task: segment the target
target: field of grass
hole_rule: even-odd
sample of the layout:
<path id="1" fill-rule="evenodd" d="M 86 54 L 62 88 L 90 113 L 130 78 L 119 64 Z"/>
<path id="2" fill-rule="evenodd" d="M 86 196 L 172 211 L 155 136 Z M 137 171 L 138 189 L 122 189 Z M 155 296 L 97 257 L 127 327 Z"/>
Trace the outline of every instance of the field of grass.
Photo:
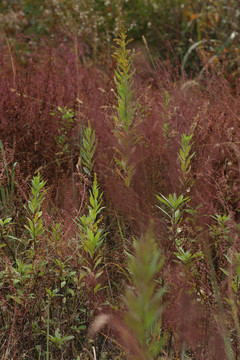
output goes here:
<path id="1" fill-rule="evenodd" d="M 149 15 L 151 1 L 138 1 L 137 28 L 129 26 L 131 10 L 124 9 L 126 29 L 120 22 L 115 35 L 114 25 L 109 19 L 103 31 L 99 23 L 95 33 L 106 40 L 99 46 L 92 36 L 95 27 L 89 27 L 90 33 L 62 32 L 62 22 L 48 23 L 25 0 L 11 8 L 3 2 L 1 15 L 24 10 L 25 28 L 18 29 L 15 23 L 12 29 L 4 25 L 1 38 L 0 81 L 0 358 L 4 360 L 105 360 L 129 359 L 136 360 L 238 360 L 240 355 L 240 105 L 237 57 L 222 59 L 226 54 L 235 53 L 235 45 L 231 44 L 231 50 L 213 55 L 202 46 L 207 37 L 198 39 L 198 45 L 189 51 L 181 45 L 181 38 L 174 39 L 179 46 L 174 62 L 165 52 L 164 59 L 159 59 L 156 52 L 156 39 L 146 31 L 144 5 Z M 60 19 L 76 20 L 72 6 L 81 3 L 65 0 Z M 93 14 L 98 16 L 107 5 L 94 2 L 95 14 L 86 8 L 86 25 Z M 190 1 L 182 2 L 185 7 L 194 14 Z M 27 22 L 29 12 L 36 15 L 35 22 Z M 119 9 L 115 0 L 111 11 Z M 139 41 L 141 31 L 144 36 L 140 46 Z M 36 35 L 26 35 L 27 29 Z M 197 47 L 199 52 L 190 59 Z"/>

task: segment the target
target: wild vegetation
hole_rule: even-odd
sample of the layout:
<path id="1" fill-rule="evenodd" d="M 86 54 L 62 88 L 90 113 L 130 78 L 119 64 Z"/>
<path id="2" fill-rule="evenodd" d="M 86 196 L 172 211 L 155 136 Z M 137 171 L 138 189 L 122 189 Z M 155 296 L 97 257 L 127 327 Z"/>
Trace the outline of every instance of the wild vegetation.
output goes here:
<path id="1" fill-rule="evenodd" d="M 3 1 L 0 8 L 5 19 L 14 18 L 14 22 L 2 21 L 0 76 L 0 342 L 0 359 L 77 360 L 131 359 L 142 360 L 166 359 L 233 360 L 240 357 L 240 216 L 240 188 L 239 183 L 240 161 L 240 108 L 238 74 L 239 51 L 234 40 L 238 35 L 233 14 L 224 2 L 208 3 L 209 14 L 203 12 L 200 3 L 188 1 L 155 2 L 151 1 L 93 1 L 85 2 L 72 0 L 45 2 L 24 0 L 11 4 Z M 164 61 L 157 59 L 157 32 L 161 34 Z M 170 30 L 174 20 L 179 28 L 178 37 Z M 161 22 L 156 14 L 168 15 L 170 21 Z M 137 41 L 144 35 L 142 46 L 130 39 L 131 34 Z M 230 40 L 221 37 L 220 28 Z M 172 54 L 166 44 L 169 40 L 172 46 Z M 129 8 L 134 5 L 136 19 Z M 216 45 L 224 45 L 224 49 L 217 51 Z M 192 46 L 186 42 L 192 37 Z"/>

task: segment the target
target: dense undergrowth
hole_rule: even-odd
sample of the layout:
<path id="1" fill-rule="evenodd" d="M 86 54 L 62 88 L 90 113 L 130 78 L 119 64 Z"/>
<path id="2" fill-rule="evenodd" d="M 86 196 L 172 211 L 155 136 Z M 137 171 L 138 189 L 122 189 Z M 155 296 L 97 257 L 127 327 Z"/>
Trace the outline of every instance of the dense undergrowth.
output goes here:
<path id="1" fill-rule="evenodd" d="M 59 41 L 58 46 L 50 47 L 43 41 L 27 55 L 27 61 L 22 62 L 4 39 L 2 46 L 0 89 L 0 252 L 0 293 L 1 359 L 219 359 L 238 359 L 240 351 L 239 297 L 240 285 L 239 211 L 240 197 L 239 177 L 240 161 L 240 104 L 238 87 L 233 91 L 220 71 L 208 66 L 202 76 L 191 78 L 169 64 L 158 62 L 151 64 L 132 55 L 123 29 L 115 42 L 112 62 L 106 70 L 86 62 L 86 48 L 76 41 Z"/>

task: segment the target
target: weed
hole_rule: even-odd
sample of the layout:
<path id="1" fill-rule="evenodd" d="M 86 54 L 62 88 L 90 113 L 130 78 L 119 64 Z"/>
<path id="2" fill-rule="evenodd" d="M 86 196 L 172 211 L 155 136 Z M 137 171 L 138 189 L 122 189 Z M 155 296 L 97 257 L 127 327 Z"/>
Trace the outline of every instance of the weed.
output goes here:
<path id="1" fill-rule="evenodd" d="M 89 122 L 87 127 L 84 131 L 83 143 L 81 147 L 80 153 L 81 159 L 83 165 L 83 169 L 87 176 L 91 177 L 92 175 L 93 166 L 95 161 L 94 157 L 97 146 L 97 142 L 95 136 L 95 130 L 93 130 Z"/>
<path id="2" fill-rule="evenodd" d="M 136 338 L 142 350 L 142 358 L 147 359 L 153 359 L 160 354 L 165 342 L 165 336 L 162 330 L 163 296 L 166 290 L 161 284 L 161 280 L 159 278 L 159 272 L 162 268 L 164 263 L 164 257 L 161 255 L 156 243 L 149 232 L 145 237 L 145 238 L 135 242 L 135 253 L 133 257 L 131 257 L 128 268 L 130 272 L 132 280 L 132 288 L 128 288 L 125 295 L 125 302 L 127 306 L 127 313 L 125 317 L 125 322 Z"/>
<path id="3" fill-rule="evenodd" d="M 1 159 L 0 164 L 2 165 L 2 169 L 1 173 L 4 170 L 4 174 L 3 175 L 2 173 L 0 178 L 1 182 L 0 183 L 0 207 L 1 213 L 5 216 L 9 215 L 9 213 L 11 213 L 13 205 L 13 201 L 15 184 L 15 176 L 16 172 L 17 162 L 13 163 L 12 169 L 9 169 L 8 163 L 6 157 L 2 141 L 0 139 L 0 151 Z M 2 180 L 5 178 L 5 181 Z"/>
<path id="4" fill-rule="evenodd" d="M 134 90 L 132 89 L 133 85 L 133 76 L 135 72 L 131 70 L 131 61 L 132 57 L 130 54 L 130 50 L 127 49 L 127 46 L 131 40 L 127 40 L 126 30 L 124 28 L 119 35 L 119 38 L 115 39 L 117 46 L 112 56 L 117 61 L 117 68 L 114 73 L 115 73 L 114 79 L 117 89 L 118 105 L 116 106 L 117 116 L 114 116 L 116 127 L 113 134 L 116 136 L 119 145 L 116 149 L 118 155 L 115 158 L 117 166 L 117 172 L 124 181 L 125 185 L 129 187 L 135 171 L 135 164 L 131 162 L 131 156 L 136 150 L 136 144 L 140 141 L 140 137 L 137 133 L 137 128 L 138 124 L 134 121 L 136 110 L 133 98 Z"/>
<path id="5" fill-rule="evenodd" d="M 44 224 L 42 216 L 41 204 L 42 204 L 45 198 L 46 190 L 44 190 L 44 186 L 46 185 L 46 181 L 42 181 L 39 172 L 38 175 L 33 178 L 31 182 L 32 186 L 31 187 L 30 198 L 26 207 L 26 209 L 28 212 L 28 225 L 25 225 L 25 228 L 29 231 L 30 238 L 28 242 L 27 247 L 29 250 L 33 245 L 33 251 L 36 251 L 39 241 L 43 235 L 45 231 Z"/>
<path id="6" fill-rule="evenodd" d="M 56 108 L 58 109 L 58 113 L 50 113 L 51 116 L 57 117 L 60 127 L 58 130 L 58 134 L 54 138 L 58 148 L 58 152 L 56 155 L 56 160 L 58 165 L 60 166 L 62 156 L 64 160 L 65 156 L 70 153 L 69 138 L 69 134 L 73 127 L 74 123 L 74 113 L 72 109 L 67 109 L 67 107 L 62 108 L 59 106 Z"/>
<path id="7" fill-rule="evenodd" d="M 183 186 L 186 191 L 187 187 L 187 186 L 191 187 L 193 183 L 193 181 L 190 174 L 191 168 L 191 161 L 195 153 L 191 153 L 191 149 L 192 145 L 190 143 L 192 139 L 193 135 L 194 134 L 192 134 L 188 136 L 186 134 L 182 134 L 181 141 L 181 147 L 179 152 L 179 156 L 181 167 L 181 171 L 183 179 L 182 180 Z"/>
<path id="8" fill-rule="evenodd" d="M 90 311 L 94 312 L 97 305 L 95 302 L 96 295 L 101 289 L 101 284 L 99 280 L 102 274 L 103 260 L 104 240 L 106 233 L 101 226 L 101 223 L 103 219 L 102 215 L 102 211 L 104 208 L 102 205 L 102 199 L 103 193 L 100 192 L 96 174 L 94 174 L 94 179 L 90 193 L 88 209 L 88 214 L 80 217 L 75 220 L 78 228 L 77 240 L 80 241 L 83 256 L 82 263 L 82 279 L 85 283 L 85 291 L 90 297 Z"/>

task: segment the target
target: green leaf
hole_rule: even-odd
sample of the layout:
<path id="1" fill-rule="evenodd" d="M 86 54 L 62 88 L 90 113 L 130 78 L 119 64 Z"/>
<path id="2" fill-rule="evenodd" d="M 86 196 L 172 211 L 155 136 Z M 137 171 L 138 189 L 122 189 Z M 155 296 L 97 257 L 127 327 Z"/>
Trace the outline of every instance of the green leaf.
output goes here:
<path id="1" fill-rule="evenodd" d="M 96 294 L 100 288 L 101 286 L 101 285 L 99 282 L 94 288 L 94 294 Z"/>
<path id="2" fill-rule="evenodd" d="M 66 281 L 62 281 L 61 284 L 61 288 L 65 287 L 66 283 Z"/>
<path id="3" fill-rule="evenodd" d="M 21 296 L 23 296 L 23 291 L 21 289 L 17 289 L 18 294 Z"/>

